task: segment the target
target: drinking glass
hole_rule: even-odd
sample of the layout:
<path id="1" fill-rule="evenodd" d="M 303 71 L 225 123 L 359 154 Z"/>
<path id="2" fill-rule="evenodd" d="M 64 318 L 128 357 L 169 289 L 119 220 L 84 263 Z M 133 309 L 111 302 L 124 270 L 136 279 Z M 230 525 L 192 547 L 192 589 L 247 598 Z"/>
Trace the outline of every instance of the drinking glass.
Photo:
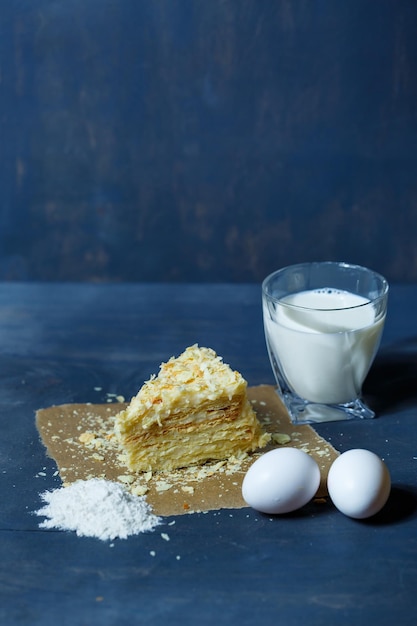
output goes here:
<path id="1" fill-rule="evenodd" d="M 310 262 L 285 267 L 267 276 L 262 284 L 263 317 L 267 349 L 280 395 L 294 424 L 313 423 L 341 420 L 371 418 L 376 415 L 361 399 L 362 386 L 379 347 L 386 315 L 389 285 L 384 277 L 368 268 L 341 262 Z"/>

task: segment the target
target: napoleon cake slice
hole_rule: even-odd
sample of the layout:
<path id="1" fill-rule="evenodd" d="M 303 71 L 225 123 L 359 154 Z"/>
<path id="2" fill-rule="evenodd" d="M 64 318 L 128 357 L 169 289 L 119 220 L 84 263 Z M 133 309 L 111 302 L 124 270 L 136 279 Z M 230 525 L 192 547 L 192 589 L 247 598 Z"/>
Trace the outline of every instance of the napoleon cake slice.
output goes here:
<path id="1" fill-rule="evenodd" d="M 264 432 L 247 397 L 247 383 L 239 372 L 234 371 L 211 349 L 195 345 L 188 348 L 179 356 L 161 364 L 158 376 L 153 376 L 143 386 L 127 407 L 115 417 L 115 430 L 126 464 L 131 471 L 140 472 L 152 470 L 165 471 L 201 464 L 211 460 L 222 460 L 243 455 L 265 446 L 270 441 L 270 435 Z"/>

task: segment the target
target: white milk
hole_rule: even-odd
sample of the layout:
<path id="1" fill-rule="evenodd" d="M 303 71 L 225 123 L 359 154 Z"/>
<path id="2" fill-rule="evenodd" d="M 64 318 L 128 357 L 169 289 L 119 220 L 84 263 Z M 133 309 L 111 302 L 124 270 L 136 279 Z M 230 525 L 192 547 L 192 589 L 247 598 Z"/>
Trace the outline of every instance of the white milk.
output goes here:
<path id="1" fill-rule="evenodd" d="M 288 384 L 298 396 L 311 402 L 327 404 L 341 404 L 355 400 L 360 394 L 362 385 L 371 365 L 379 345 L 383 327 L 384 318 L 375 321 L 375 311 L 373 305 L 367 299 L 349 292 L 330 289 L 321 289 L 292 294 L 283 298 L 274 310 L 264 302 L 264 315 L 266 335 L 269 350 L 278 364 Z"/>

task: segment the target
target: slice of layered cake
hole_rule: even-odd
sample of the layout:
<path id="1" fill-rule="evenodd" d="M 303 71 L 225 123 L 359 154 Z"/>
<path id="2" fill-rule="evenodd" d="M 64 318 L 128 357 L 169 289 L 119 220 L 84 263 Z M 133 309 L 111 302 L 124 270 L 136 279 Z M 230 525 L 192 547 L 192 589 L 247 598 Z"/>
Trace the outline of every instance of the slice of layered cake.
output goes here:
<path id="1" fill-rule="evenodd" d="M 247 383 L 239 372 L 233 371 L 212 349 L 195 346 L 188 347 L 177 359 L 173 357 L 167 362 L 162 364 L 158 375 L 146 382 L 127 407 L 115 417 L 115 431 L 127 465 L 131 471 L 168 470 L 200 464 L 210 460 L 221 460 L 239 456 L 265 446 L 270 441 L 270 435 L 264 432 L 247 397 Z"/>

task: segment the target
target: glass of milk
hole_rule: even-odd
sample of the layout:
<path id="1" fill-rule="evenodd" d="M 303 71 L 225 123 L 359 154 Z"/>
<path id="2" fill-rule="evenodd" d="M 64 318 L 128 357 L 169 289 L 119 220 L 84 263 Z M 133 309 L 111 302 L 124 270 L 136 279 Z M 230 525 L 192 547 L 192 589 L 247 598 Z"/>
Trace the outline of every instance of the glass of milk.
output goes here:
<path id="1" fill-rule="evenodd" d="M 262 286 L 263 314 L 267 348 L 280 395 L 294 423 L 299 424 L 374 417 L 374 413 L 361 399 L 362 386 L 377 352 L 380 342 L 387 310 L 388 284 L 384 277 L 367 268 L 340 262 L 312 262 L 290 266 L 276 271 L 264 279 Z"/>

